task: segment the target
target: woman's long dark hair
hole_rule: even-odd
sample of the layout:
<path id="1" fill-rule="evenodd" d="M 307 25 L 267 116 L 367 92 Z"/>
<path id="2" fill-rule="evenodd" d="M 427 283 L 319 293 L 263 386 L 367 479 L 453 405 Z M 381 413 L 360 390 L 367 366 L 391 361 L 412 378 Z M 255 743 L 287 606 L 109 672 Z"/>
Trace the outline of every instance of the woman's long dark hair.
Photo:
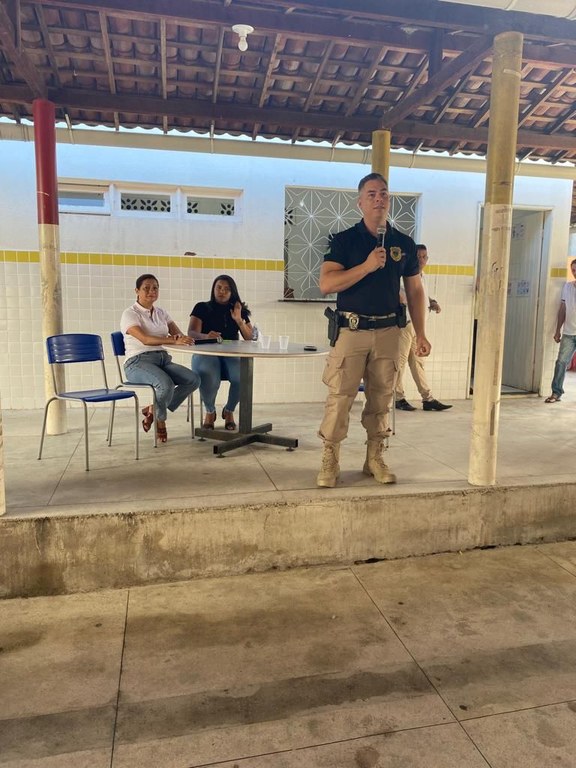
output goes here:
<path id="1" fill-rule="evenodd" d="M 242 314 L 249 318 L 251 313 L 251 312 L 245 303 L 241 300 L 235 280 L 230 275 L 223 274 L 216 277 L 213 282 L 211 290 L 210 303 L 214 306 L 218 306 L 215 296 L 215 286 L 217 282 L 221 280 L 227 282 L 231 292 L 230 304 L 234 305 L 236 302 L 240 302 L 242 306 Z"/>

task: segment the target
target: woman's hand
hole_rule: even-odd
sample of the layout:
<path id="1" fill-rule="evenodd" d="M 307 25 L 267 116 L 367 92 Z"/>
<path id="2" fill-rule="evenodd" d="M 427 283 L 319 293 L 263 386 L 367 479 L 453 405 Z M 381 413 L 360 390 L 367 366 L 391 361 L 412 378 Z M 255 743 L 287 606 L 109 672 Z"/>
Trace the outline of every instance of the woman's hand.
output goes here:
<path id="1" fill-rule="evenodd" d="M 213 331 L 211 331 L 206 334 L 205 335 L 206 338 L 220 338 L 222 334 L 220 333 L 222 332 Z"/>
<path id="2" fill-rule="evenodd" d="M 195 343 L 193 338 L 186 335 L 181 335 L 177 334 L 171 338 L 174 344 L 179 345 L 192 345 Z"/>
<path id="3" fill-rule="evenodd" d="M 234 306 L 231 310 L 231 316 L 239 326 L 243 324 L 242 311 L 242 306 L 241 302 L 237 301 Z"/>

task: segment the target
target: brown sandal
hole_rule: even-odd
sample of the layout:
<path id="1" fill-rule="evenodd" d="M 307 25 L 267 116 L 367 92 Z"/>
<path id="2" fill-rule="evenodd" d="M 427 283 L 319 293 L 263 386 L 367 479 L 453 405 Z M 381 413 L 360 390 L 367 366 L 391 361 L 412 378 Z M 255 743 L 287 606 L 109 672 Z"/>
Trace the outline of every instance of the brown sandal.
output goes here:
<path id="1" fill-rule="evenodd" d="M 156 427 L 157 431 L 157 435 L 158 441 L 162 443 L 166 443 L 168 438 L 167 431 L 165 423 L 158 422 Z"/>
<path id="2" fill-rule="evenodd" d="M 234 431 L 236 428 L 236 424 L 234 420 L 234 413 L 224 408 L 222 412 L 222 417 L 225 422 L 225 429 L 228 431 Z"/>
<path id="3" fill-rule="evenodd" d="M 140 411 L 144 417 L 142 421 L 142 426 L 145 433 L 149 432 L 154 420 L 153 410 L 152 406 L 147 406 Z"/>
<path id="4" fill-rule="evenodd" d="M 212 430 L 214 429 L 214 425 L 216 418 L 216 412 L 208 413 L 205 414 L 204 421 L 201 428 L 205 429 Z"/>
<path id="5" fill-rule="evenodd" d="M 552 394 L 547 398 L 546 398 L 544 402 L 547 403 L 552 403 L 559 402 L 561 401 L 561 397 L 554 394 Z"/>

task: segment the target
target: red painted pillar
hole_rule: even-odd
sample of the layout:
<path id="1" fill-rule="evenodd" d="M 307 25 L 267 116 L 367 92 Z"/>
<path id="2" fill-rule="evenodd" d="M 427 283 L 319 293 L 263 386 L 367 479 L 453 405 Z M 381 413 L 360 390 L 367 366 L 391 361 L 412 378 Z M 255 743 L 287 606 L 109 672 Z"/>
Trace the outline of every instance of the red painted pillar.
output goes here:
<path id="1" fill-rule="evenodd" d="M 44 338 L 62 333 L 63 327 L 58 208 L 58 193 L 56 161 L 55 108 L 53 103 L 43 99 L 36 99 L 33 103 L 34 131 L 36 165 L 37 209 L 38 220 L 43 334 Z M 50 407 L 47 425 L 47 434 L 60 434 L 66 431 L 66 419 L 65 402 L 56 400 Z M 45 356 L 44 365 L 45 392 L 47 399 L 52 396 L 54 391 L 50 367 Z M 64 389 L 64 373 L 62 369 L 57 372 L 58 389 Z"/>
<path id="2" fill-rule="evenodd" d="M 59 225 L 58 210 L 58 199 L 56 159 L 55 116 L 55 108 L 53 103 L 43 99 L 36 99 L 33 103 L 34 133 L 36 166 L 38 225 Z"/>

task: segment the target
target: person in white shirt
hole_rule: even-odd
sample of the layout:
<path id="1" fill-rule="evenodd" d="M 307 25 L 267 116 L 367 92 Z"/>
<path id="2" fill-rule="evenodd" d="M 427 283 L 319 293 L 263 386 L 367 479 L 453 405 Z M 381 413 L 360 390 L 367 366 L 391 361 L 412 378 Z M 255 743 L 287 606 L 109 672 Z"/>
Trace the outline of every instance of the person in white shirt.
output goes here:
<path id="1" fill-rule="evenodd" d="M 449 409 L 452 405 L 442 403 L 433 397 L 425 375 L 424 358 L 416 355 L 415 336 L 411 321 L 409 319 L 407 324 L 401 331 L 399 360 L 395 391 L 396 409 L 413 412 L 417 408 L 406 400 L 404 391 L 403 380 L 406 363 L 408 363 L 412 376 L 422 399 L 424 411 L 441 411 Z M 426 303 L 430 311 L 437 313 L 441 312 L 441 308 L 437 301 L 428 297 L 423 276 L 423 271 L 428 261 L 427 247 L 423 244 L 417 244 L 416 248 L 420 271 L 420 275 L 426 296 Z M 401 303 L 407 303 L 401 289 L 400 296 Z"/>
<path id="2" fill-rule="evenodd" d="M 128 381 L 152 385 L 155 389 L 157 410 L 154 414 L 153 406 L 149 405 L 142 409 L 143 418 L 142 425 L 145 432 L 149 432 L 155 417 L 158 440 L 163 443 L 167 442 L 167 431 L 166 427 L 167 409 L 174 412 L 200 384 L 200 376 L 185 366 L 174 363 L 168 351 L 163 348 L 163 344 L 194 345 L 194 339 L 182 333 L 177 325 L 166 311 L 154 306 L 159 294 L 159 282 L 153 274 L 143 274 L 136 281 L 136 303 L 123 311 L 120 327 L 124 337 L 126 353 L 124 367 Z"/>
<path id="3" fill-rule="evenodd" d="M 566 282 L 562 289 L 560 305 L 558 311 L 554 341 L 560 345 L 551 387 L 552 393 L 544 402 L 549 403 L 559 402 L 564 392 L 563 385 L 566 371 L 576 350 L 576 258 L 570 262 L 570 268 L 575 281 Z"/>

